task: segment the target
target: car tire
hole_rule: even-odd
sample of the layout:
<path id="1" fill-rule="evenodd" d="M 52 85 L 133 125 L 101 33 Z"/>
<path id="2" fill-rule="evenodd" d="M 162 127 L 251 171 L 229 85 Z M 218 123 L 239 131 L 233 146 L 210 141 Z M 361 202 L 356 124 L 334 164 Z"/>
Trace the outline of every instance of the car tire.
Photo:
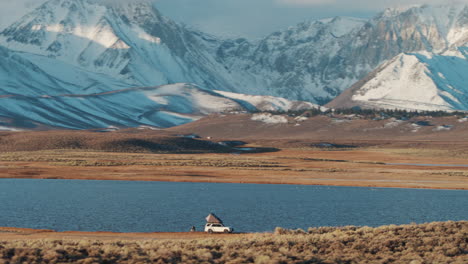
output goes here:
<path id="1" fill-rule="evenodd" d="M 225 228 L 224 233 L 230 233 L 228 229 L 226 229 Z"/>
<path id="2" fill-rule="evenodd" d="M 212 231 L 214 230 L 210 229 L 209 228 L 208 233 L 212 234 L 214 232 Z"/>

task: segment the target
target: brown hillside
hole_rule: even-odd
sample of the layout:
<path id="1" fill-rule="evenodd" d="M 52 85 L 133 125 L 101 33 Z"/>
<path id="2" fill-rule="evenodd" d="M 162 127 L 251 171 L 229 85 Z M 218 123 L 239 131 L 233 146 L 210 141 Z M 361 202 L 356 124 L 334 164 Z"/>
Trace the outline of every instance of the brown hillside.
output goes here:
<path id="1" fill-rule="evenodd" d="M 287 116 L 288 123 L 272 124 L 252 120 L 252 115 L 246 114 L 244 115 L 213 115 L 192 123 L 165 130 L 176 133 L 196 133 L 203 137 L 211 137 L 215 139 L 234 139 L 252 142 L 273 141 L 281 146 L 286 145 L 314 144 L 318 142 L 327 142 L 347 144 L 368 145 L 390 144 L 395 145 L 421 144 L 464 145 L 468 140 L 468 122 L 462 122 L 456 117 L 418 117 L 405 121 L 392 119 L 380 120 L 362 119 L 358 117 L 348 116 L 331 117 L 325 116 L 318 116 L 307 118 L 302 122 L 293 117 Z M 446 130 L 444 126 L 449 126 Z"/>
<path id="2" fill-rule="evenodd" d="M 30 132 L 6 132 L 0 133 L 0 152 L 27 151 L 50 150 L 62 149 L 87 150 L 113 152 L 138 152 L 161 153 L 181 153 L 214 152 L 225 152 L 230 149 L 211 142 L 176 136 L 163 131 L 150 131 L 126 130 L 124 131 L 100 133 L 101 132 L 83 131 L 52 131 Z"/>

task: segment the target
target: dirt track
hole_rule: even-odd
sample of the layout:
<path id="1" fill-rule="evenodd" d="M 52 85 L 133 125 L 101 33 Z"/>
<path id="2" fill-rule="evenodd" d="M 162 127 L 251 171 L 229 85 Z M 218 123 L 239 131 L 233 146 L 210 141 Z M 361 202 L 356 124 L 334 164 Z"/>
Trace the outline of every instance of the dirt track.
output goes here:
<path id="1" fill-rule="evenodd" d="M 0 241 L 19 240 L 54 239 L 61 240 L 83 240 L 81 239 L 89 240 L 112 241 L 114 240 L 119 241 L 126 240 L 124 241 L 137 240 L 161 240 L 168 239 L 172 240 L 177 239 L 185 239 L 189 240 L 196 239 L 219 238 L 233 238 L 247 236 L 251 234 L 210 234 L 202 232 L 180 232 L 140 233 L 125 233 L 103 232 L 79 232 L 75 231 L 61 232 L 56 232 L 52 230 L 40 230 L 20 228 L 0 227 Z"/>

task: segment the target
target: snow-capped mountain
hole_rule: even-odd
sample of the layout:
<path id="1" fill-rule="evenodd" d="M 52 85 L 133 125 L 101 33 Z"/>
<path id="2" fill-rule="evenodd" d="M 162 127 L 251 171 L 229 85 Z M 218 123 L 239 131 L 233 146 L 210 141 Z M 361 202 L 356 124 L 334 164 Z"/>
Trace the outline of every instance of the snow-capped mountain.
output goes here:
<path id="1" fill-rule="evenodd" d="M 466 85 L 468 68 L 468 48 L 461 48 L 455 51 L 447 51 L 441 54 L 426 52 L 401 54 L 385 63 L 372 73 L 335 99 L 327 106 L 338 108 L 347 108 L 357 106 L 368 108 L 383 108 L 417 110 L 468 110 L 468 89 Z"/>
<path id="2" fill-rule="evenodd" d="M 163 127 L 161 128 L 176 126 L 197 120 L 207 115 L 217 113 L 226 113 L 236 111 L 265 111 L 276 110 L 283 111 L 315 108 L 319 106 L 306 102 L 295 102 L 286 100 L 282 98 L 255 96 L 205 90 L 190 84 L 182 83 L 155 87 L 131 88 L 94 94 L 46 96 L 21 96 L 15 95 L 0 97 L 0 129 L 7 127 L 34 129 L 38 127 L 53 128 L 82 129 L 116 127 L 136 127 L 140 126 Z"/>
<path id="3" fill-rule="evenodd" d="M 150 0 L 142 0 L 129 2 L 93 0 L 50 0 L 0 33 L 0 44 L 14 50 L 46 56 L 84 69 L 89 72 L 104 74 L 133 86 L 151 86 L 182 82 L 195 83 L 206 88 L 260 95 L 265 94 L 293 99 L 324 103 L 329 101 L 373 70 L 384 61 L 404 52 L 431 51 L 440 51 L 461 42 L 466 38 L 466 10 L 465 6 L 420 7 L 403 10 L 387 10 L 369 21 L 343 17 L 302 23 L 284 31 L 276 32 L 258 41 L 250 41 L 246 39 L 223 40 L 178 24 L 161 15 Z"/>
<path id="4" fill-rule="evenodd" d="M 210 47 L 215 40 L 208 35 L 189 30 L 160 15 L 151 2 L 142 0 L 129 2 L 119 1 L 79 0 L 50 0 L 6 29 L 0 35 L 0 41 L 5 47 L 19 51 L 41 55 L 96 73 L 104 74 L 134 86 L 148 86 L 184 82 L 195 83 L 213 89 L 221 87 L 227 90 L 234 90 L 232 86 L 223 80 L 225 69 L 218 64 L 209 53 Z"/>
<path id="5" fill-rule="evenodd" d="M 324 102 L 336 96 L 344 89 L 340 87 L 347 87 L 357 80 L 357 76 L 347 80 L 332 77 L 332 72 L 342 71 L 335 62 L 335 58 L 365 23 L 364 20 L 352 18 L 336 17 L 336 18 L 303 23 L 284 31 L 274 33 L 257 43 L 250 43 L 247 39 L 228 40 L 223 42 L 217 52 L 218 58 L 230 71 L 235 78 L 245 81 L 240 85 L 254 90 L 259 87 L 270 94 L 284 97 L 317 102 Z"/>
<path id="6" fill-rule="evenodd" d="M 400 53 L 385 62 L 334 100 L 328 106 L 341 108 L 357 106 L 369 108 L 393 108 L 417 110 L 468 110 L 468 90 L 466 86 L 467 81 L 468 59 L 466 46 L 468 42 L 468 6 L 464 5 L 431 6 L 414 7 L 404 11 L 388 10 L 374 19 L 380 31 L 376 34 L 371 31 L 362 31 L 372 36 L 378 42 L 385 43 L 384 47 L 367 45 L 371 48 L 361 49 L 363 54 L 356 54 L 355 63 L 372 64 L 387 57 L 393 53 Z M 361 40 L 357 38 L 352 45 L 356 46 L 362 45 Z M 387 54 L 373 62 L 370 60 L 378 58 L 377 54 Z M 365 56 L 363 52 L 376 55 Z"/>
<path id="7" fill-rule="evenodd" d="M 274 33 L 257 43 L 251 44 L 246 40 L 226 41 L 218 51 L 218 57 L 235 74 L 241 74 L 246 81 L 250 78 L 255 82 L 267 87 L 278 95 L 324 103 L 335 97 L 371 72 L 382 63 L 402 53 L 411 52 L 428 51 L 437 53 L 466 43 L 468 36 L 468 7 L 464 5 L 426 6 L 428 5 L 406 9 L 388 9 L 368 21 L 358 19 L 337 17 L 333 19 L 304 23 L 282 32 Z M 247 73 L 238 69 L 246 69 Z"/>

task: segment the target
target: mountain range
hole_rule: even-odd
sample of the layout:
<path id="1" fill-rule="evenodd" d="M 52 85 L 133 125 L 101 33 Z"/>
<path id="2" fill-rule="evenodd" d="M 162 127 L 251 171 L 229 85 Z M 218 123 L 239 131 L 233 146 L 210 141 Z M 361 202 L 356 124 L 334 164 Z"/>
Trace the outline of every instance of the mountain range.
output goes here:
<path id="1" fill-rule="evenodd" d="M 237 39 L 224 39 L 181 25 L 161 15 L 153 1 L 143 0 L 129 2 L 94 0 L 50 0 L 0 32 L 0 112 L 1 126 L 41 126 L 76 129 L 115 126 L 133 126 L 144 125 L 162 127 L 177 125 L 213 112 L 261 110 L 263 106 L 277 110 L 289 110 L 293 107 L 316 107 L 320 104 L 338 108 L 343 107 L 399 108 L 418 110 L 468 110 L 468 90 L 466 83 L 468 27 L 468 7 L 464 5 L 422 6 L 405 9 L 388 9 L 369 20 L 341 17 L 301 23 L 284 31 L 275 32 L 259 40 Z M 170 90 L 164 101 L 152 99 L 152 91 Z M 220 105 L 219 109 L 202 109 L 205 104 Z M 196 94 L 206 95 L 201 104 L 195 101 Z M 254 103 L 244 98 L 253 98 L 244 94 L 257 95 Z"/>

